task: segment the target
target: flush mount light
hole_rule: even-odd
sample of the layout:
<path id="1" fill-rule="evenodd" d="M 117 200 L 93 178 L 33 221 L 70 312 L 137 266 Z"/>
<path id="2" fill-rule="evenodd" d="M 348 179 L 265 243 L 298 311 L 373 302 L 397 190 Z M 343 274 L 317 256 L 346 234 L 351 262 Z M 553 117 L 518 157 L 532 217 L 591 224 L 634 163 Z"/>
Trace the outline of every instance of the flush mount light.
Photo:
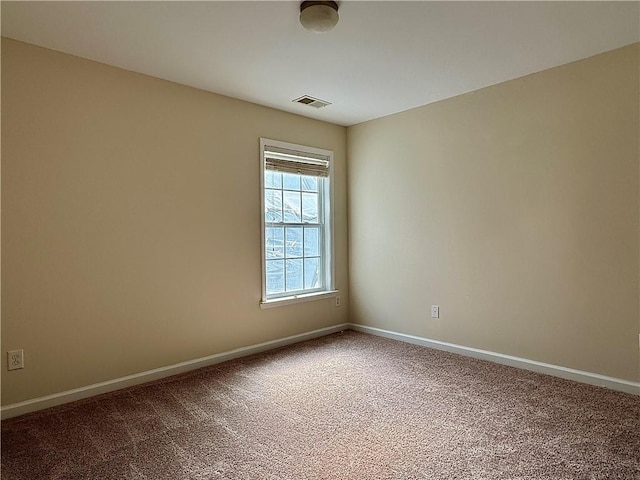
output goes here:
<path id="1" fill-rule="evenodd" d="M 339 18 L 338 11 L 338 4 L 334 1 L 303 1 L 300 6 L 300 15 L 299 20 L 303 27 L 317 33 L 322 33 L 332 30 L 338 22 Z"/>

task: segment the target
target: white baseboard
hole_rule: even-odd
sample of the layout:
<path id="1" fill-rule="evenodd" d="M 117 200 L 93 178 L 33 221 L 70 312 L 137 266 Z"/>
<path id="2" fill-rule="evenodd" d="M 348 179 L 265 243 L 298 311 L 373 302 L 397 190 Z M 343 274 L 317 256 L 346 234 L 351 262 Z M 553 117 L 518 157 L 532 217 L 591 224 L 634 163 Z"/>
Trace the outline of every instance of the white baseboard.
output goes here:
<path id="1" fill-rule="evenodd" d="M 640 383 L 564 367 L 512 356 L 458 345 L 402 333 L 395 332 L 358 324 L 348 324 L 349 329 L 423 346 L 497 363 L 566 379 L 628 393 L 640 395 Z"/>
<path id="2" fill-rule="evenodd" d="M 234 359 L 262 352 L 284 346 L 327 335 L 348 329 L 350 324 L 341 324 L 283 338 L 274 340 L 196 359 L 127 376 L 95 384 L 3 406 L 0 410 L 0 418 L 5 419 L 64 404 L 151 381 L 156 380 Z"/>
<path id="3" fill-rule="evenodd" d="M 120 378 L 7 405 L 0 408 L 0 419 L 6 419 L 87 398 L 132 386 L 141 384 L 242 357 L 342 331 L 348 329 L 467 356 L 584 383 L 633 394 L 640 395 L 640 383 L 620 379 L 502 354 L 420 337 L 357 324 L 346 323 L 245 347 L 135 374 Z"/>

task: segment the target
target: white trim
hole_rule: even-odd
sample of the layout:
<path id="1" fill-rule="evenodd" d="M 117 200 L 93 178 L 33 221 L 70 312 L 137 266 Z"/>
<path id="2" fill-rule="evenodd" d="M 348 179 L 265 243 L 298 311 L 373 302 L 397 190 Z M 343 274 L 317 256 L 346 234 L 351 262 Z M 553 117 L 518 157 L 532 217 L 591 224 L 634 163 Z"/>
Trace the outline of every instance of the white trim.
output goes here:
<path id="1" fill-rule="evenodd" d="M 459 345 L 391 331 L 369 326 L 354 324 L 349 324 L 350 329 L 361 332 L 445 351 L 509 366 L 579 382 L 637 395 L 640 395 L 640 383 L 560 366 L 469 347 Z"/>
<path id="2" fill-rule="evenodd" d="M 299 303 L 309 302 L 326 298 L 335 297 L 339 293 L 336 289 L 331 291 L 323 291 L 286 297 L 282 297 L 260 302 L 260 308 L 263 309 L 276 307 Z"/>
<path id="3" fill-rule="evenodd" d="M 4 406 L 0 410 L 2 420 L 47 408 L 72 402 L 128 387 L 167 377 L 223 362 L 311 339 L 320 337 L 348 329 L 349 325 L 345 323 L 308 332 L 249 346 L 237 348 L 232 350 L 143 372 L 62 392 L 44 396 Z"/>
<path id="4" fill-rule="evenodd" d="M 348 323 L 333 326 L 224 352 L 99 383 L 7 405 L 0 408 L 1 419 L 6 419 L 106 393 L 128 387 L 145 383 L 238 358 L 327 335 L 348 329 L 458 354 L 465 356 L 489 361 L 592 385 L 599 386 L 640 396 L 640 383 L 554 365 L 488 351 L 391 331 L 368 326 Z"/>
<path id="5" fill-rule="evenodd" d="M 323 207 L 324 227 L 324 243 L 323 247 L 325 259 L 325 288 L 329 291 L 337 290 L 335 278 L 335 241 L 334 234 L 335 230 L 334 225 L 335 221 L 334 208 L 334 159 L 332 150 L 330 154 L 329 173 L 329 181 L 328 198 L 325 197 L 328 195 L 323 195 L 323 199 L 324 203 Z"/>
<path id="6" fill-rule="evenodd" d="M 260 158 L 260 199 L 261 205 L 260 215 L 261 221 L 261 242 L 260 246 L 261 254 L 261 298 L 263 301 L 266 297 L 266 283 L 265 252 L 265 183 L 265 177 L 264 158 L 265 148 L 267 144 L 267 139 L 260 138 L 259 148 Z"/>

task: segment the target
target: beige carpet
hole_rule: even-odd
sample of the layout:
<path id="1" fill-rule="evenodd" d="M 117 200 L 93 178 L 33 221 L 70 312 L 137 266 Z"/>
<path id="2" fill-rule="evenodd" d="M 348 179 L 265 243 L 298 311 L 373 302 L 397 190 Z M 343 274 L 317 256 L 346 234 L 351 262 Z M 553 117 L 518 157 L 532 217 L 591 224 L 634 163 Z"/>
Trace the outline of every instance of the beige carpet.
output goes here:
<path id="1" fill-rule="evenodd" d="M 288 479 L 555 479 L 640 479 L 640 397 L 602 389 L 350 331 L 181 375 L 180 376 L 2 422 L 2 480 L 78 479 Z"/>

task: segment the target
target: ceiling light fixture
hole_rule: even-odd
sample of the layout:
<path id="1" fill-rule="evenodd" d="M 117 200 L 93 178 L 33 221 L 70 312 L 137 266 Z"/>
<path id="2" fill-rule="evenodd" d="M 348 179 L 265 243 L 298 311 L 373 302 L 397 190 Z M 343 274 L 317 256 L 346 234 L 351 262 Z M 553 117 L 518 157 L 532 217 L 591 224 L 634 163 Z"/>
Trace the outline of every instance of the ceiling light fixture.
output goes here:
<path id="1" fill-rule="evenodd" d="M 338 4 L 334 1 L 303 1 L 300 6 L 300 22 L 305 29 L 320 33 L 326 32 L 332 30 L 338 22 L 339 18 L 338 11 Z"/>

